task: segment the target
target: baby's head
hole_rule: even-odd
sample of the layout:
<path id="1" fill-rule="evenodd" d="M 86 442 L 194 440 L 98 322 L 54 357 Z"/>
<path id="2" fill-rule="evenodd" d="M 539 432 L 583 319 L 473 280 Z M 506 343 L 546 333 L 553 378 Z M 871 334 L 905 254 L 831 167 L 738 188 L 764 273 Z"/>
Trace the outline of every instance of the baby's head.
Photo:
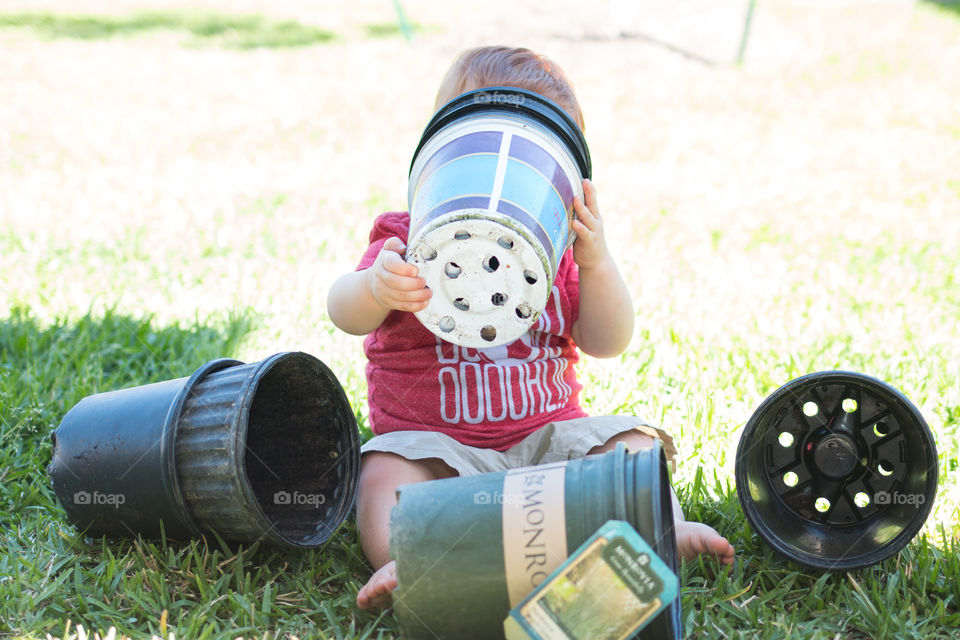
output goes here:
<path id="1" fill-rule="evenodd" d="M 492 86 L 506 86 L 533 91 L 555 102 L 583 129 L 584 123 L 580 106 L 569 81 L 561 68 L 549 59 L 524 48 L 514 48 L 502 46 L 488 46 L 467 50 L 461 54 L 448 71 L 439 89 L 436 100 L 437 109 L 450 100 L 465 92 Z"/>

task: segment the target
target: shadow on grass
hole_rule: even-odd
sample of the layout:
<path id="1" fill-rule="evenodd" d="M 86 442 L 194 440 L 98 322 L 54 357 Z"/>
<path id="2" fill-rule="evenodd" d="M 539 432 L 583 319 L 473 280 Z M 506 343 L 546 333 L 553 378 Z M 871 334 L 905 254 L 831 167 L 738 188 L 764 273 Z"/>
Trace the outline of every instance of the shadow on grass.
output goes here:
<path id="1" fill-rule="evenodd" d="M 206 361 L 234 355 L 254 324 L 249 315 L 235 315 L 212 322 L 160 327 L 149 318 L 140 319 L 114 313 L 43 323 L 23 309 L 14 309 L 0 324 L 0 635 L 78 638 L 77 626 L 83 624 L 87 637 L 106 636 L 110 627 L 116 627 L 116 637 L 140 637 L 215 638 L 260 637 L 275 631 L 278 637 L 362 637 L 395 631 L 394 619 L 355 611 L 356 589 L 369 572 L 350 521 L 321 549 L 298 551 L 255 545 L 228 545 L 213 536 L 169 545 L 162 540 L 86 538 L 67 522 L 46 474 L 52 448 L 49 435 L 72 405 L 90 394 L 188 376 Z"/>
<path id="2" fill-rule="evenodd" d="M 167 30 L 188 32 L 199 42 L 210 42 L 230 48 L 241 49 L 297 47 L 329 42 L 337 38 L 333 32 L 292 20 L 272 20 L 258 14 L 240 15 L 216 12 L 186 11 L 141 11 L 122 16 L 98 15 L 74 15 L 49 12 L 24 12 L 0 14 L 0 27 L 15 27 L 30 28 L 41 37 L 92 40 L 135 35 L 148 31 Z"/>
<path id="3" fill-rule="evenodd" d="M 0 475 L 6 508 L 0 511 L 0 524 L 22 515 L 23 510 L 38 506 L 56 509 L 44 472 L 52 447 L 49 436 L 68 409 L 86 396 L 105 391 L 187 376 L 205 362 L 234 352 L 253 324 L 247 316 L 230 316 L 218 327 L 198 325 L 157 328 L 149 318 L 137 319 L 110 312 L 96 318 L 88 314 L 76 321 L 58 320 L 46 326 L 23 309 L 14 309 L 9 317 L 0 320 Z"/>
<path id="4" fill-rule="evenodd" d="M 8 318 L 0 319 L 0 393 L 8 394 L 0 406 L 0 426 L 9 427 L 7 411 L 13 406 L 33 402 L 60 413 L 85 395 L 123 386 L 131 386 L 188 375 L 203 362 L 234 352 L 254 324 L 248 315 L 236 314 L 210 325 L 156 327 L 150 317 L 139 319 L 109 311 L 100 317 L 88 315 L 74 321 L 59 319 L 48 325 L 40 322 L 23 308 L 14 308 Z"/>

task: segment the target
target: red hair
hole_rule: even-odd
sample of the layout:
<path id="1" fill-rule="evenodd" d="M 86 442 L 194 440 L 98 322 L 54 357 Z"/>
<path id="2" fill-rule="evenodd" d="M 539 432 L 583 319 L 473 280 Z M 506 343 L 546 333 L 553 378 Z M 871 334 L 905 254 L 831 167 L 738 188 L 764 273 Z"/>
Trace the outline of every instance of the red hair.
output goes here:
<path id="1" fill-rule="evenodd" d="M 570 82 L 561 68 L 551 60 L 528 49 L 502 46 L 487 46 L 467 50 L 460 54 L 448 72 L 437 96 L 438 106 L 468 90 L 494 86 L 507 86 L 534 91 L 554 101 L 583 129 L 584 121 L 581 109 Z"/>

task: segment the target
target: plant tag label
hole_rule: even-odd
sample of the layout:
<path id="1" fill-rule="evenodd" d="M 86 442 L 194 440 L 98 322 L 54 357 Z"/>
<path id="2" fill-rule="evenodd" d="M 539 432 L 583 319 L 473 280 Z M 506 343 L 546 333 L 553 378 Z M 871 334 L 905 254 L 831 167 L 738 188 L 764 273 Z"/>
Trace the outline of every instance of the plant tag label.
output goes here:
<path id="1" fill-rule="evenodd" d="M 502 498 L 502 521 L 504 564 L 510 606 L 514 607 L 546 578 L 567 556 L 566 526 L 564 496 L 565 462 L 512 470 L 504 476 Z"/>
<path id="2" fill-rule="evenodd" d="M 628 523 L 612 520 L 606 523 L 565 561 L 536 589 L 511 611 L 504 623 L 504 629 L 507 640 L 626 640 L 647 624 L 679 595 L 678 578 Z"/>

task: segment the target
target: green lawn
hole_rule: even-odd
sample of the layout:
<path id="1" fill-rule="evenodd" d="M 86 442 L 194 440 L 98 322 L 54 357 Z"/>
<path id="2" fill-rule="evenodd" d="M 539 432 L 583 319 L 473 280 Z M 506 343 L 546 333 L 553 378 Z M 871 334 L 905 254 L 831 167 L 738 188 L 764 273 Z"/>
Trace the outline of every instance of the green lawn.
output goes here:
<path id="1" fill-rule="evenodd" d="M 943 72 L 949 56 L 960 53 L 960 22 L 950 10 L 896 3 L 811 7 L 786 1 L 759 3 L 745 64 L 708 67 L 634 40 L 563 39 L 550 24 L 528 36 L 566 65 L 582 97 L 610 242 L 634 296 L 638 329 L 628 351 L 616 359 L 580 363 L 588 411 L 639 414 L 674 433 L 681 453 L 674 481 L 688 517 L 713 525 L 736 545 L 739 560 L 728 570 L 705 560 L 682 565 L 684 627 L 690 638 L 958 638 L 960 633 L 960 188 L 959 79 Z M 361 340 L 340 334 L 325 315 L 326 288 L 358 259 L 374 214 L 404 205 L 406 168 L 446 61 L 472 35 L 438 3 L 418 15 L 438 28 L 415 29 L 412 45 L 392 35 L 393 5 L 384 1 L 301 19 L 326 35 L 305 46 L 238 45 L 244 22 L 206 47 L 182 47 L 162 34 L 190 30 L 183 15 L 136 39 L 121 17 L 74 23 L 58 14 L 0 14 L 1 97 L 0 188 L 0 638 L 72 638 L 94 631 L 138 638 L 389 638 L 398 633 L 395 616 L 357 611 L 353 599 L 370 572 L 349 521 L 322 550 L 303 552 L 225 544 L 213 537 L 189 542 L 85 538 L 68 524 L 46 474 L 53 431 L 73 404 L 93 393 L 188 375 L 207 360 L 230 356 L 252 363 L 279 351 L 302 350 L 321 358 L 339 378 L 368 438 Z M 924 530 L 904 551 L 876 566 L 837 575 L 806 570 L 777 556 L 749 529 L 735 495 L 734 456 L 740 431 L 760 402 L 782 384 L 805 373 L 832 369 L 864 372 L 894 385 L 918 406 L 936 436 L 940 466 L 938 497 Z M 279 13 L 259 19 L 251 34 L 296 18 Z M 109 37 L 76 35 L 93 24 L 114 30 Z M 481 18 L 519 40 L 527 33 Z M 606 27 L 589 15 L 588 36 Z M 609 74 L 595 74 L 597 59 L 611 66 Z M 311 3 L 294 3 L 289 10 L 310 13 Z M 76 31 L 64 38 L 45 23 Z"/>
<path id="2" fill-rule="evenodd" d="M 29 29 L 38 36 L 45 39 L 64 38 L 86 40 L 94 40 L 135 36 L 146 32 L 165 31 L 189 33 L 196 43 L 210 41 L 230 48 L 249 49 L 264 47 L 296 47 L 328 42 L 335 38 L 335 34 L 329 31 L 303 24 L 294 20 L 270 20 L 259 14 L 238 15 L 208 11 L 155 11 L 136 12 L 120 16 L 77 14 L 62 14 L 51 12 L 20 12 L 0 15 L 0 28 L 14 28 Z"/>

